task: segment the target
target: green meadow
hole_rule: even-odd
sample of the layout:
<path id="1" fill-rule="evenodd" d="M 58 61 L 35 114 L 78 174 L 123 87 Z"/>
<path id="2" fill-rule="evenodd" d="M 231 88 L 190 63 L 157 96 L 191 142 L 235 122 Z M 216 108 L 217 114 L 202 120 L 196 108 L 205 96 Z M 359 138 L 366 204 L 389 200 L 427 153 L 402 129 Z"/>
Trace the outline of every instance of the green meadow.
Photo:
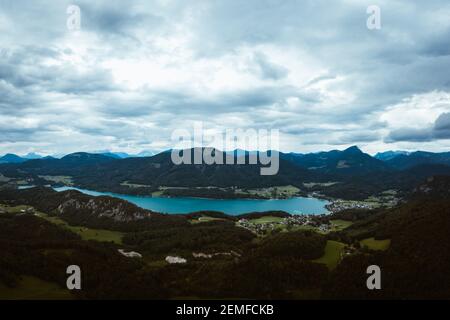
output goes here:
<path id="1" fill-rule="evenodd" d="M 372 237 L 373 238 L 368 238 L 360 241 L 361 248 L 362 247 L 366 247 L 371 250 L 379 251 L 383 251 L 388 249 L 390 246 L 391 241 L 390 239 L 382 240 L 376 240 Z"/>
<path id="2" fill-rule="evenodd" d="M 344 229 L 352 225 L 353 223 L 354 222 L 343 220 L 332 220 L 330 221 L 331 225 L 332 231 L 339 231 Z"/>
<path id="3" fill-rule="evenodd" d="M 92 229 L 84 227 L 76 226 L 70 226 L 67 222 L 57 217 L 51 216 L 41 213 L 36 214 L 42 218 L 61 227 L 66 228 L 75 233 L 79 234 L 83 240 L 93 240 L 103 242 L 112 242 L 121 245 L 122 243 L 122 238 L 124 233 L 120 232 L 107 230 L 97 229 Z"/>
<path id="4" fill-rule="evenodd" d="M 341 254 L 345 246 L 345 244 L 340 242 L 329 240 L 328 240 L 326 245 L 324 254 L 321 258 L 313 260 L 313 262 L 326 264 L 329 269 L 332 270 L 336 268 L 339 263 L 341 258 Z"/>
<path id="5" fill-rule="evenodd" d="M 251 223 L 258 224 L 276 223 L 283 221 L 283 218 L 279 217 L 267 216 L 266 216 L 259 218 L 250 220 Z"/>
<path id="6" fill-rule="evenodd" d="M 218 221 L 222 221 L 225 219 L 212 217 L 206 216 L 202 216 L 198 218 L 190 220 L 190 223 L 193 224 L 203 223 L 207 222 Z"/>

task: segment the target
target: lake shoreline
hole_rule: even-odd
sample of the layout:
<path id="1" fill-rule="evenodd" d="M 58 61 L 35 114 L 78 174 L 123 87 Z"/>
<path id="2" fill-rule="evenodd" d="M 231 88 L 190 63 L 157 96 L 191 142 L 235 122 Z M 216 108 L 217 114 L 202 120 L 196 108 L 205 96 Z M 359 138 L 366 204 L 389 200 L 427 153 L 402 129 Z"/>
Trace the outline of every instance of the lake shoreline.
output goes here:
<path id="1" fill-rule="evenodd" d="M 191 195 L 178 194 L 166 194 L 162 193 L 156 196 L 152 193 L 156 193 L 154 192 L 149 193 L 145 192 L 138 192 L 130 190 L 123 190 L 117 191 L 100 188 L 95 189 L 88 186 L 76 186 L 72 184 L 67 184 L 55 183 L 57 184 L 37 185 L 28 186 L 24 185 L 17 185 L 18 189 L 24 189 L 34 187 L 47 187 L 55 189 L 56 188 L 71 188 L 88 190 L 93 192 L 117 194 L 131 196 L 150 198 L 167 198 L 171 199 L 182 198 L 203 199 L 224 200 L 286 200 L 300 197 L 303 198 L 310 198 L 323 200 L 331 202 L 339 199 L 335 199 L 335 198 L 313 192 L 307 192 L 301 191 L 289 196 L 268 197 L 250 193 L 238 193 L 226 195 L 222 193 L 203 195 L 195 195 L 195 193 L 202 193 L 200 191 L 210 188 L 204 187 L 169 187 L 173 190 L 188 190 L 192 192 Z M 221 187 L 215 187 L 213 188 L 221 189 Z"/>
<path id="2" fill-rule="evenodd" d="M 330 213 L 325 206 L 330 203 L 326 200 L 309 197 L 296 197 L 289 199 L 242 199 L 218 199 L 204 198 L 182 197 L 168 197 L 138 196 L 119 194 L 111 192 L 102 192 L 73 187 L 61 187 L 57 188 L 53 187 L 54 190 L 59 191 L 75 190 L 93 196 L 110 196 L 128 201 L 142 208 L 156 212 L 168 214 L 191 214 L 196 212 L 209 211 L 221 212 L 227 215 L 235 216 L 245 214 L 259 212 L 269 212 L 282 211 L 292 215 L 311 214 L 317 215 Z"/>

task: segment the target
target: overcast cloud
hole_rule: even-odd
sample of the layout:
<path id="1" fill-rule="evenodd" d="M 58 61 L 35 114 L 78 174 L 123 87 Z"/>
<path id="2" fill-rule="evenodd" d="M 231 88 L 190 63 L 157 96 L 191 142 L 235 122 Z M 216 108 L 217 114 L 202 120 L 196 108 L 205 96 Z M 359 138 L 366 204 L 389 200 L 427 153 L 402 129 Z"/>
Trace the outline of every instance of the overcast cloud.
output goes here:
<path id="1" fill-rule="evenodd" d="M 79 151 L 105 150 L 133 152 L 171 148 L 171 131 L 181 127 L 189 129 L 194 121 L 205 121 L 204 126 L 213 130 L 245 128 L 279 129 L 281 134 L 280 148 L 284 151 L 306 152 L 344 148 L 355 144 L 370 153 L 392 149 L 442 151 L 450 150 L 450 4 L 449 0 L 355 1 L 224 0 L 84 1 L 40 1 L 0 0 L 0 152 L 58 154 Z M 81 8 L 81 31 L 71 31 L 66 28 L 67 8 L 72 3 Z M 368 30 L 366 8 L 374 3 L 381 7 L 382 30 Z"/>

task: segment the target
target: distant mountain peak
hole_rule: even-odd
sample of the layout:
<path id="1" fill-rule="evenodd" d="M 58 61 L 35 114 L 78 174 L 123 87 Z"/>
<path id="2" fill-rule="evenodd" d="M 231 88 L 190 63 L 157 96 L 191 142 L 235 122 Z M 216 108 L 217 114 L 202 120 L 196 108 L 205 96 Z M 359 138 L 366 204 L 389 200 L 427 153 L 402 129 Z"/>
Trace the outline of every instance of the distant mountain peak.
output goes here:
<path id="1" fill-rule="evenodd" d="M 111 159 L 113 158 L 100 154 L 96 154 L 84 152 L 76 152 L 67 155 L 62 158 L 63 160 L 72 159 Z"/>
<path id="2" fill-rule="evenodd" d="M 41 159 L 42 157 L 42 156 L 34 152 L 31 152 L 23 156 L 23 158 L 28 159 Z"/>
<path id="3" fill-rule="evenodd" d="M 20 163 L 26 161 L 27 159 L 22 158 L 16 154 L 8 153 L 1 157 L 0 158 L 0 163 Z"/>
<path id="4" fill-rule="evenodd" d="M 355 146 L 352 146 L 348 148 L 343 151 L 343 152 L 348 153 L 354 153 L 356 154 L 363 153 L 361 149 L 359 147 Z"/>
<path id="5" fill-rule="evenodd" d="M 403 155 L 407 156 L 410 155 L 410 152 L 406 151 L 384 151 L 386 152 L 381 152 L 377 153 L 374 157 L 377 159 L 384 161 L 387 161 L 399 156 Z"/>
<path id="6" fill-rule="evenodd" d="M 135 155 L 138 157 L 150 157 L 156 155 L 157 153 L 153 151 L 148 150 L 144 150 Z"/>
<path id="7" fill-rule="evenodd" d="M 89 155 L 89 153 L 83 152 L 76 152 L 68 154 L 67 155 L 62 158 L 76 158 L 85 157 Z"/>
<path id="8" fill-rule="evenodd" d="M 3 156 L 4 157 L 20 157 L 18 155 L 10 153 L 8 153 Z"/>
<path id="9" fill-rule="evenodd" d="M 106 152 L 102 153 L 97 153 L 104 156 L 110 157 L 114 159 L 124 159 L 121 156 L 115 153 L 109 152 Z"/>

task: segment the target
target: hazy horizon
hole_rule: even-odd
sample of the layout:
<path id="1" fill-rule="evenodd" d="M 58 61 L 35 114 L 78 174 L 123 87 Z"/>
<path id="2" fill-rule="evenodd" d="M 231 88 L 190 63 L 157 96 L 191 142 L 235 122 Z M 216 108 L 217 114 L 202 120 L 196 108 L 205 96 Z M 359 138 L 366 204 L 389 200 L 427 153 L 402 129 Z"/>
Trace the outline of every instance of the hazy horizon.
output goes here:
<path id="1" fill-rule="evenodd" d="M 70 154 L 77 153 L 103 154 L 105 153 L 122 154 L 126 154 L 131 157 L 138 156 L 145 157 L 141 154 L 147 153 L 151 153 L 150 157 L 151 156 L 177 149 L 167 148 L 169 149 L 157 150 L 142 150 L 135 152 L 131 153 L 125 152 L 122 150 L 75 150 L 71 152 L 65 153 L 48 154 L 39 152 L 29 152 L 25 154 L 19 154 L 11 152 L 4 153 L 0 153 L 0 157 L 1 157 L 7 154 L 13 154 L 18 156 L 23 157 L 34 155 L 42 157 L 52 156 L 50 157 L 60 158 Z M 388 150 L 380 151 L 373 153 L 367 152 L 357 145 L 351 146 L 352 147 L 357 147 L 364 153 L 374 156 L 379 153 L 390 152 L 406 152 L 411 153 L 420 151 L 425 152 L 440 153 L 438 152 L 418 149 L 416 150 Z M 285 153 L 290 153 L 305 154 L 325 152 L 334 151 L 343 151 L 349 148 L 349 147 L 345 148 L 337 148 L 326 150 L 320 150 L 308 152 L 287 151 L 279 150 L 273 150 Z M 231 149 L 229 150 L 217 149 L 224 152 L 241 151 L 251 152 L 255 152 L 258 150 Z M 267 150 L 260 150 L 261 153 Z M 444 152 L 450 152 L 450 151 L 441 151 Z"/>

